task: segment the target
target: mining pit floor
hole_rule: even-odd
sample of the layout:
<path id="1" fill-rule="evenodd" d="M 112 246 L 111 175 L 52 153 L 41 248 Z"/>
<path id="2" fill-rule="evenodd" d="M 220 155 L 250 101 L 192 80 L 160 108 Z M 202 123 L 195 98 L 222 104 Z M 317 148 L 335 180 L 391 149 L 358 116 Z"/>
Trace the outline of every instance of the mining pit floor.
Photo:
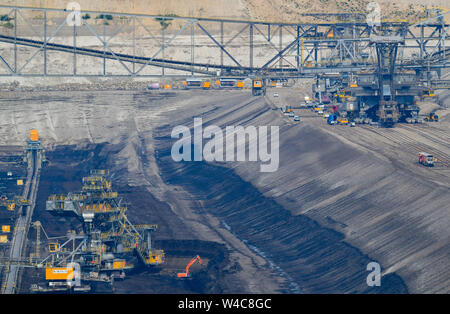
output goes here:
<path id="1" fill-rule="evenodd" d="M 132 222 L 159 224 L 159 228 L 154 237 L 156 247 L 166 250 L 167 264 L 151 270 L 136 269 L 123 281 L 116 281 L 114 291 L 99 286 L 96 292 L 141 293 L 450 293 L 450 287 L 450 110 L 443 106 L 438 110 L 440 122 L 412 125 L 398 124 L 392 130 L 371 126 L 329 126 L 324 119 L 305 109 L 295 109 L 302 122 L 296 122 L 281 113 L 279 107 L 300 102 L 305 94 L 302 89 L 279 89 L 280 97 L 274 99 L 270 88 L 267 97 L 252 97 L 250 91 L 149 91 L 138 89 L 122 91 L 107 90 L 0 92 L 0 179 L 7 170 L 19 178 L 26 170 L 18 162 L 30 128 L 38 129 L 50 163 L 42 170 L 33 221 L 39 220 L 49 235 L 58 236 L 80 227 L 76 218 L 55 217 L 45 212 L 45 201 L 49 195 L 80 190 L 82 177 L 92 169 L 110 169 L 114 188 L 129 203 L 128 216 Z M 258 162 L 173 162 L 170 153 L 172 144 L 171 131 L 177 124 L 192 128 L 194 117 L 202 117 L 204 126 L 280 126 L 279 169 L 272 173 L 260 173 Z M 381 287 L 368 287 L 366 266 L 371 260 L 381 264 L 383 277 Z M 24 268 L 19 292 L 29 293 L 30 284 L 43 279 L 43 271 Z M 194 265 L 192 280 L 179 280 L 176 276 L 197 253 L 206 261 L 204 266 Z M 420 150 L 432 153 L 439 159 L 434 168 L 426 168 L 416 162 Z M 33 250 L 36 231 L 30 227 L 28 253 Z M 8 181 L 3 189 L 12 189 L 15 185 Z M 12 218 L 1 213 L 2 222 Z"/>

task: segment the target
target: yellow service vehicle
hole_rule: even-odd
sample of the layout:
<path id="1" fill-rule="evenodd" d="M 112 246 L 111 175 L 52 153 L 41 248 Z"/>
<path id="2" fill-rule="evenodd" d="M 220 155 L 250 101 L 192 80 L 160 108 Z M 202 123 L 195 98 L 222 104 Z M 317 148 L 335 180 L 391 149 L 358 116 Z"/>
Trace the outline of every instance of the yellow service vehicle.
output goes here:
<path id="1" fill-rule="evenodd" d="M 324 109 L 320 107 L 315 107 L 314 106 L 313 111 L 317 113 L 322 110 Z"/>
<path id="2" fill-rule="evenodd" d="M 257 77 L 252 80 L 252 95 L 254 96 L 258 96 L 262 95 L 265 96 L 266 92 L 266 86 L 265 79 L 263 78 Z"/>
<path id="3" fill-rule="evenodd" d="M 433 113 L 429 113 L 429 115 L 427 115 L 424 119 L 425 121 L 430 122 L 438 122 L 439 120 L 439 118 L 437 114 Z"/>
<path id="4" fill-rule="evenodd" d="M 349 120 L 346 118 L 342 117 L 338 117 L 337 119 L 337 123 L 340 124 L 348 125 L 349 124 Z"/>
<path id="5" fill-rule="evenodd" d="M 422 97 L 425 98 L 431 98 L 435 97 L 435 93 L 433 89 L 427 89 L 422 92 Z"/>

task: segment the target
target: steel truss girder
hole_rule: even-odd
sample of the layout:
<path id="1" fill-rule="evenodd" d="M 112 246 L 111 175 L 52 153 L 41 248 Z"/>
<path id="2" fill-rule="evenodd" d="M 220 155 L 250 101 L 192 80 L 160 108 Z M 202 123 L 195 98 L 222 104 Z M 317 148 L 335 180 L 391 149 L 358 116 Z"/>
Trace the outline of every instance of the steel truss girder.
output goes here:
<path id="1" fill-rule="evenodd" d="M 341 62 L 345 60 L 358 63 L 361 59 L 360 52 L 369 50 L 370 55 L 374 55 L 368 44 L 372 35 L 381 34 L 385 28 L 394 29 L 394 34 L 402 34 L 409 43 L 399 48 L 417 50 L 422 58 L 439 55 L 444 61 L 448 58 L 446 40 L 449 25 L 442 23 L 420 23 L 413 26 L 403 22 L 383 22 L 379 29 L 370 27 L 360 20 L 351 22 L 291 23 L 273 23 L 254 21 L 134 14 L 107 12 L 82 11 L 77 14 L 106 15 L 126 19 L 126 23 L 118 26 L 111 35 L 102 34 L 86 20 L 82 18 L 82 26 L 73 26 L 73 46 L 52 44 L 52 41 L 68 23 L 65 19 L 57 26 L 55 31 L 48 36 L 48 28 L 49 14 L 66 14 L 65 10 L 11 6 L 1 5 L 0 9 L 6 9 L 14 24 L 13 34 L 6 34 L 5 27 L 0 27 L 0 41 L 14 45 L 14 64 L 8 61 L 0 49 L 0 63 L 8 71 L 0 76 L 109 76 L 154 77 L 158 74 L 142 74 L 143 70 L 149 67 L 157 67 L 162 69 L 161 76 L 165 76 L 165 69 L 173 69 L 189 75 L 197 74 L 215 76 L 219 70 L 221 76 L 284 75 L 300 76 L 322 71 L 346 71 L 350 66 L 328 65 L 323 67 L 323 59 L 327 64 L 337 57 Z M 209 63 L 195 61 L 195 29 L 207 36 L 220 51 L 220 61 Z M 165 50 L 185 31 L 191 28 L 190 61 L 166 59 Z M 49 74 L 47 67 L 50 50 L 73 54 L 73 71 L 72 75 L 58 74 Z M 79 54 L 103 59 L 103 74 L 84 74 L 77 70 L 78 65 L 76 60 Z M 136 31 L 136 26 L 143 28 L 153 42 L 160 46 L 156 53 L 144 57 L 135 55 L 137 42 L 144 39 Z M 111 43 L 124 29 L 132 24 L 132 54 L 125 54 L 117 52 Z M 103 50 L 87 49 L 83 47 L 77 47 L 78 30 L 83 27 L 100 42 Z M 176 21 L 183 25 L 167 40 L 164 26 L 155 30 L 142 21 L 147 18 L 161 21 Z M 249 49 L 248 59 L 243 61 L 240 55 L 229 46 L 239 37 L 249 41 L 245 46 Z M 19 44 L 38 48 L 19 69 L 17 62 Z M 40 51 L 44 53 L 44 63 L 41 71 L 27 73 L 23 72 Z M 24 12 L 30 11 L 41 12 L 43 17 L 42 22 L 43 36 Z M 127 74 L 112 74 L 106 72 L 106 60 L 113 60 L 118 62 Z M 42 41 L 20 37 L 17 32 L 19 18 L 23 22 L 27 30 L 36 38 L 44 37 Z M 240 25 L 238 32 L 224 42 L 224 26 Z M 263 49 L 267 56 L 266 61 L 258 61 L 255 57 L 255 49 Z M 438 67 L 447 67 L 449 63 L 440 61 Z M 305 63 L 313 60 L 313 67 L 306 68 Z M 221 28 L 218 35 L 209 29 Z M 279 40 L 278 46 L 273 40 L 277 35 Z M 420 35 L 413 31 L 420 28 Z M 260 47 L 254 46 L 257 39 Z M 267 26 L 267 36 L 263 31 Z M 209 28 L 204 24 L 213 24 Z M 224 56 L 230 59 L 225 62 Z"/>

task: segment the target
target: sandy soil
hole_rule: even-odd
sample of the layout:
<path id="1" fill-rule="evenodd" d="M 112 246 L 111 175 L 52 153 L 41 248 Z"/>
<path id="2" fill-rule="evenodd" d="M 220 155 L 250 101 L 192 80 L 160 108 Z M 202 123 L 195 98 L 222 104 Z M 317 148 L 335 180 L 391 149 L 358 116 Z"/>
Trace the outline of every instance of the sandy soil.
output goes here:
<path id="1" fill-rule="evenodd" d="M 77 0 L 82 10 L 152 14 L 175 14 L 181 16 L 208 17 L 249 18 L 256 20 L 266 20 L 287 21 L 298 20 L 298 13 L 323 12 L 365 12 L 369 0 L 348 1 L 344 0 L 320 0 L 314 1 L 298 0 L 218 0 L 207 2 L 199 0 L 153 0 L 149 1 L 139 0 L 126 1 L 122 0 L 104 1 Z M 401 0 L 393 2 L 388 0 L 381 0 L 377 2 L 381 5 L 383 17 L 398 18 L 411 18 L 411 13 L 422 15 L 425 5 L 422 1 L 414 0 Z M 12 5 L 54 8 L 64 8 L 60 1 L 54 0 L 5 0 L 3 4 Z M 444 0 L 428 0 L 425 6 L 434 6 L 448 7 L 448 3 Z M 301 18 L 307 20 L 309 18 Z"/>
<path id="2" fill-rule="evenodd" d="M 80 5 L 81 10 L 90 11 L 116 12 L 159 15 L 174 14 L 181 16 L 193 16 L 216 17 L 220 16 L 233 17 L 245 17 L 245 8 L 240 0 L 215 0 L 214 3 L 209 3 L 202 0 L 152 0 L 148 1 L 144 0 L 123 0 L 101 1 L 77 0 Z M 1 4 L 23 6 L 65 9 L 68 2 L 63 2 L 56 0 L 4 0 Z"/>

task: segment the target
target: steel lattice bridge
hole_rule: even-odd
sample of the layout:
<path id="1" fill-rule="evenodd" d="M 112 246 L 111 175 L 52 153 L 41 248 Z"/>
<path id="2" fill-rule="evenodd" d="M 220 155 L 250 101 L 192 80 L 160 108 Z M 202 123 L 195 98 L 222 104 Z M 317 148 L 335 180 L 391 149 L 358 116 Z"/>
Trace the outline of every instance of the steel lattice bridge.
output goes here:
<path id="1" fill-rule="evenodd" d="M 377 26 L 367 25 L 363 14 L 304 14 L 302 18 L 317 18 L 323 21 L 303 23 L 287 23 L 241 20 L 134 14 L 72 10 L 8 6 L 1 5 L 0 10 L 0 76 L 32 76 L 127 77 L 184 77 L 192 75 L 200 76 L 243 77 L 261 76 L 270 77 L 292 77 L 313 76 L 319 73 L 360 71 L 376 63 L 376 54 L 370 38 L 388 34 L 405 38 L 405 42 L 400 48 L 398 66 L 418 71 L 436 71 L 449 66 L 450 47 L 447 40 L 449 24 L 444 23 L 447 13 L 438 12 L 424 21 L 414 24 L 403 21 L 383 21 Z"/>

